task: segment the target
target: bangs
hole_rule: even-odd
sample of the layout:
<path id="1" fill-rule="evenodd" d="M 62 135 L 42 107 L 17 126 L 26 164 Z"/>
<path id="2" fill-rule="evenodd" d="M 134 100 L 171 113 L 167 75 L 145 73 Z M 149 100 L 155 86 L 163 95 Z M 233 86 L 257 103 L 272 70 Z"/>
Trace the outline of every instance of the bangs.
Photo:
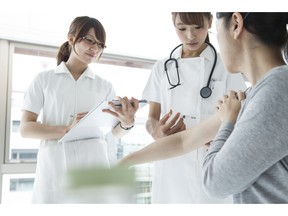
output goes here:
<path id="1" fill-rule="evenodd" d="M 74 36 L 75 34 L 76 40 L 76 41 L 87 34 L 90 29 L 93 28 L 95 32 L 96 39 L 104 44 L 106 43 L 106 33 L 104 28 L 100 22 L 97 19 L 88 17 L 82 17 L 77 19 L 78 22 L 75 22 L 73 27 L 70 29 L 74 29 L 70 32 L 72 33 L 72 31 Z"/>
<path id="2" fill-rule="evenodd" d="M 191 24 L 196 25 L 203 26 L 204 24 L 203 15 L 199 13 L 179 13 L 180 20 L 185 24 L 188 25 L 193 25 Z"/>
<path id="3" fill-rule="evenodd" d="M 211 15 L 212 14 L 208 12 L 206 13 L 200 13 L 182 12 L 173 12 L 172 14 L 173 18 L 174 26 L 175 24 L 176 16 L 179 15 L 180 20 L 184 23 L 182 24 L 191 25 L 197 25 L 203 27 L 204 25 L 204 16 L 210 19 Z"/>

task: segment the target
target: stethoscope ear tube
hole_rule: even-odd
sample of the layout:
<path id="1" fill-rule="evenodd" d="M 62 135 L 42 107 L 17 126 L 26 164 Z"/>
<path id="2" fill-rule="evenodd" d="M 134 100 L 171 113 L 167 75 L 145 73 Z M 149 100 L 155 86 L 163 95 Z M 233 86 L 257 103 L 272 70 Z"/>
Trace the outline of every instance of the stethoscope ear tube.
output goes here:
<path id="1" fill-rule="evenodd" d="M 217 53 L 215 47 L 210 43 L 206 41 L 205 43 L 206 43 L 213 49 L 214 55 L 214 60 L 212 68 L 208 79 L 206 87 L 203 87 L 200 91 L 200 95 L 204 98 L 208 98 L 212 93 L 212 91 L 210 87 L 210 83 L 212 78 L 212 76 L 214 72 L 215 67 L 217 62 Z M 203 91 L 207 92 L 207 94 L 202 93 L 204 94 L 202 95 L 208 95 L 209 90 L 208 92 L 208 90 L 203 90 L 205 88 L 209 88 L 210 91 L 210 93 L 208 97 L 203 97 L 201 94 L 202 89 Z"/>
<path id="2" fill-rule="evenodd" d="M 179 45 L 173 49 L 170 55 L 169 59 L 166 60 L 164 64 L 164 70 L 165 70 L 168 81 L 171 87 L 170 86 L 169 90 L 173 89 L 178 86 L 181 85 L 180 81 L 180 77 L 178 69 L 178 63 L 177 59 L 173 58 L 172 57 L 173 52 L 179 47 L 183 45 L 181 44 Z M 175 65 L 176 68 L 178 81 L 177 84 L 172 84 L 169 77 L 167 66 L 168 62 L 169 62 L 172 61 L 176 64 Z"/>
<path id="3" fill-rule="evenodd" d="M 175 50 L 177 49 L 181 46 L 183 46 L 183 44 L 180 44 L 174 48 L 171 52 L 168 60 L 165 62 L 169 61 L 169 59 L 172 59 L 172 56 Z"/>

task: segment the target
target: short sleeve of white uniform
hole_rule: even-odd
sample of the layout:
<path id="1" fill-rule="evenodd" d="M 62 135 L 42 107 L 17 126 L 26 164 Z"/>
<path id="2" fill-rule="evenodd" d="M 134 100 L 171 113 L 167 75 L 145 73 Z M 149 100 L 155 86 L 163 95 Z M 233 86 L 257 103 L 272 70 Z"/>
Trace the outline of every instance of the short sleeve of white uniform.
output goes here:
<path id="1" fill-rule="evenodd" d="M 29 111 L 35 113 L 39 115 L 40 112 L 43 106 L 44 101 L 44 97 L 42 87 L 43 86 L 41 80 L 41 73 L 34 78 L 34 79 L 28 89 L 25 93 L 24 98 L 22 109 L 23 110 Z"/>
<path id="2" fill-rule="evenodd" d="M 161 103 L 161 79 L 163 71 L 163 60 L 159 60 L 161 61 L 156 62 L 153 67 L 148 80 L 145 87 L 143 91 L 142 98 L 147 100 L 159 103 Z"/>

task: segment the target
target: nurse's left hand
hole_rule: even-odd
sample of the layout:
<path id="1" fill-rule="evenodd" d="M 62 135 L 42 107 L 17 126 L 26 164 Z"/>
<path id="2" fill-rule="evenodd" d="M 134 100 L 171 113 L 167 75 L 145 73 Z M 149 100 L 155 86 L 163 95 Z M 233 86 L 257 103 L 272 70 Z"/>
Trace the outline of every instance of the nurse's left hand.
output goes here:
<path id="1" fill-rule="evenodd" d="M 89 112 L 83 112 L 81 113 L 77 113 L 75 117 L 74 117 L 72 122 L 71 124 L 67 126 L 66 133 L 72 129 L 70 128 L 72 128 L 85 116 L 87 116 L 85 115 Z"/>
<path id="2" fill-rule="evenodd" d="M 238 95 L 235 91 L 231 91 L 226 95 L 225 95 L 219 100 L 218 100 L 216 108 L 217 108 L 217 112 L 222 122 L 228 122 L 235 123 L 237 119 L 239 112 L 241 108 L 241 100 L 243 99 L 242 97 L 238 97 Z"/>
<path id="3" fill-rule="evenodd" d="M 139 107 L 139 101 L 136 99 L 132 97 L 130 101 L 126 96 L 122 98 L 121 97 L 117 97 L 117 101 L 118 99 L 121 104 L 121 107 L 116 107 L 113 102 L 111 102 L 107 103 L 111 106 L 111 109 L 105 109 L 102 111 L 110 114 L 117 118 L 121 123 L 121 126 L 129 128 L 130 127 L 135 124 L 135 114 L 137 111 Z"/>

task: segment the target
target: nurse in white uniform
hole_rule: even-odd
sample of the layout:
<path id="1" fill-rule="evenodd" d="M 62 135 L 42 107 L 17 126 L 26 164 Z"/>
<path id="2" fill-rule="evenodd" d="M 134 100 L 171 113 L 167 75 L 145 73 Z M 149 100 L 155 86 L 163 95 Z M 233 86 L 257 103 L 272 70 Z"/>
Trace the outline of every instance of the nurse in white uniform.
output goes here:
<path id="1" fill-rule="evenodd" d="M 99 59 L 105 47 L 106 36 L 105 31 L 102 25 L 97 19 L 84 16 L 85 17 L 76 17 L 71 24 L 68 36 L 68 41 L 63 44 L 58 52 L 57 61 L 58 65 L 56 69 L 40 73 L 35 78 L 25 94 L 21 124 L 21 133 L 23 137 L 41 139 L 38 155 L 35 181 L 33 191 L 33 203 L 54 203 L 65 202 L 65 197 L 63 196 L 64 176 L 67 166 L 64 155 L 63 144 L 58 142 L 88 111 L 101 101 L 115 99 L 115 93 L 111 83 L 94 74 L 88 66 L 95 58 Z M 82 165 L 96 165 L 109 167 L 109 163 L 107 155 L 107 144 L 104 137 L 93 139 L 76 141 L 79 147 L 79 151 L 83 155 L 79 155 Z M 135 113 L 138 108 L 138 101 L 132 98 L 135 107 L 131 106 L 127 97 L 119 98 L 123 108 L 123 110 L 118 109 L 111 105 L 112 111 L 108 111 L 119 119 L 119 124 L 111 130 L 114 136 L 120 137 L 128 133 L 133 126 Z M 38 117 L 42 111 L 42 119 L 38 122 Z"/>
<path id="2" fill-rule="evenodd" d="M 229 90 L 245 90 L 246 86 L 241 74 L 235 75 L 228 74 L 225 70 L 220 57 L 210 43 L 204 43 L 209 41 L 208 34 L 208 30 L 211 26 L 212 21 L 212 17 L 211 13 L 172 13 L 173 20 L 175 28 L 182 45 L 172 51 L 170 57 L 159 61 L 154 65 L 149 79 L 143 93 L 143 98 L 150 101 L 150 106 L 149 115 L 146 125 L 147 130 L 155 140 L 186 129 L 213 115 L 215 111 L 215 106 L 218 99 Z M 231 198 L 223 200 L 209 198 L 202 189 L 201 175 L 202 169 L 202 162 L 206 151 L 205 147 L 202 147 L 185 155 L 170 159 L 159 161 L 154 163 L 154 174 L 152 184 L 152 203 L 233 203 Z M 174 118 L 176 121 L 173 127 L 168 127 L 166 124 Z M 167 121 L 167 115 L 161 119 L 161 117 L 170 112 L 171 109 L 173 112 L 171 116 Z"/>

